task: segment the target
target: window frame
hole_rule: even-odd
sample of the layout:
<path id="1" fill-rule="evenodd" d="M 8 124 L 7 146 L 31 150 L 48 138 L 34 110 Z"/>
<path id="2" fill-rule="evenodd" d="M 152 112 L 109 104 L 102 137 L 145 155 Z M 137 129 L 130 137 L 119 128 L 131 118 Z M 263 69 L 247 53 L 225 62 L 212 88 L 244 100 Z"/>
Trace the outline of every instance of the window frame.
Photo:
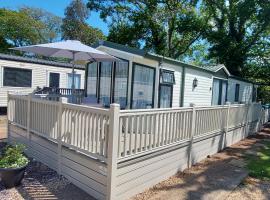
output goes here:
<path id="1" fill-rule="evenodd" d="M 17 88 L 32 88 L 33 86 L 33 69 L 26 68 L 14 67 L 7 66 L 3 66 L 1 67 L 2 77 L 2 87 L 6 88 L 10 87 Z M 31 73 L 31 81 L 30 86 L 14 86 L 4 85 L 5 73 L 5 69 L 7 68 L 12 69 L 16 69 L 24 71 L 30 71 Z"/>
<path id="2" fill-rule="evenodd" d="M 229 83 L 227 79 L 223 79 L 215 77 L 213 77 L 212 82 L 212 96 L 211 105 L 217 106 L 218 105 L 223 105 L 222 102 L 222 98 L 223 88 L 222 86 L 225 81 L 226 84 L 226 89 L 225 100 L 225 104 L 228 100 L 228 85 Z M 218 104 L 216 105 L 213 104 L 213 100 L 214 90 L 213 91 L 214 80 L 218 80 L 219 82 L 219 89 L 218 100 Z"/>
<path id="3" fill-rule="evenodd" d="M 161 84 L 175 85 L 175 76 L 174 71 L 169 70 L 165 69 L 160 69 L 159 82 Z M 163 79 L 162 73 L 163 75 L 163 73 L 167 73 L 172 74 L 173 78 L 173 82 L 164 82 Z"/>
<path id="4" fill-rule="evenodd" d="M 154 78 L 153 83 L 153 87 L 152 102 L 152 108 L 154 108 L 155 90 L 156 74 L 156 68 L 142 64 L 134 62 L 132 64 L 132 74 L 131 87 L 131 91 L 130 106 L 131 109 L 134 109 L 132 105 L 133 103 L 133 98 L 134 86 L 135 70 L 135 65 L 140 65 L 140 66 L 152 69 L 154 72 L 153 76 Z"/>

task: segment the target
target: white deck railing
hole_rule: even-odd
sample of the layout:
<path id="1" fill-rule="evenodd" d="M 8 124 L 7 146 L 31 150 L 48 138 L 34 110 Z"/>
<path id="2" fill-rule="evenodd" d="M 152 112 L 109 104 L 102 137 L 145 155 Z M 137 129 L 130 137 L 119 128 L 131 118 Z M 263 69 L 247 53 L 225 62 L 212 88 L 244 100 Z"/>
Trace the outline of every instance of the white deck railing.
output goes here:
<path id="1" fill-rule="evenodd" d="M 59 143 L 64 146 L 70 147 L 106 162 L 107 154 L 107 145 L 109 118 L 109 110 L 105 109 L 82 106 L 77 106 L 79 105 L 65 103 L 32 98 L 31 95 L 27 96 L 17 95 L 9 95 L 8 106 L 8 117 L 9 121 L 38 135 Z"/>
<path id="2" fill-rule="evenodd" d="M 119 110 L 119 106 L 115 105 L 110 109 L 104 109 L 72 104 L 35 99 L 31 98 L 31 96 L 9 95 L 8 108 L 8 115 L 9 121 L 32 132 L 66 146 L 82 152 L 106 162 L 109 154 L 115 151 L 118 162 L 133 158 L 175 145 L 187 141 L 191 141 L 195 138 L 206 134 L 222 132 L 226 132 L 231 128 L 242 126 L 246 126 L 248 123 L 260 120 L 264 123 L 269 118 L 269 111 L 263 112 L 261 104 L 252 104 L 246 105 L 242 104 L 232 105 L 201 107 L 175 108 L 161 109 L 127 110 Z M 111 148 L 110 143 L 114 143 Z"/>

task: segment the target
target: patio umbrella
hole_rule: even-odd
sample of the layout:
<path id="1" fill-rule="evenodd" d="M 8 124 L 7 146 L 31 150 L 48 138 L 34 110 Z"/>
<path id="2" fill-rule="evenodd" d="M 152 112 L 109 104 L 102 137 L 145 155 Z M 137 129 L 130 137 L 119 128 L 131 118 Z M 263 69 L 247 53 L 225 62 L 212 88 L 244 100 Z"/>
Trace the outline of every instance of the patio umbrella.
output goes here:
<path id="1" fill-rule="evenodd" d="M 42 55 L 49 57 L 58 57 L 67 58 L 72 60 L 72 94 L 74 94 L 75 85 L 74 82 L 74 71 L 75 61 L 81 60 L 84 61 L 100 62 L 103 61 L 114 61 L 118 60 L 118 59 L 104 52 L 100 51 L 81 43 L 80 41 L 74 40 L 65 40 L 67 41 L 54 42 L 56 43 L 39 44 L 35 45 L 12 48 L 11 49 L 22 51 L 29 52 Z"/>

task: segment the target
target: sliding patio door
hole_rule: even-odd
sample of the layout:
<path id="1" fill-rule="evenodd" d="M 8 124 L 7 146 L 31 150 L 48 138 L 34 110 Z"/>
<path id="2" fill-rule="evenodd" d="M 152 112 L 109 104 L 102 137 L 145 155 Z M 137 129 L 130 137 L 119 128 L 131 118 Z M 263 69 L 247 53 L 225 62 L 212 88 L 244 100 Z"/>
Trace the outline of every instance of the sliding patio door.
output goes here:
<path id="1" fill-rule="evenodd" d="M 98 71 L 98 63 L 92 63 L 88 65 L 88 70 L 87 83 L 87 95 L 92 101 L 97 103 L 97 87 Z"/>
<path id="2" fill-rule="evenodd" d="M 228 84 L 226 80 L 218 79 L 214 78 L 213 80 L 212 95 L 212 105 L 224 105 L 226 103 L 227 99 L 227 86 Z"/>
<path id="3" fill-rule="evenodd" d="M 113 94 L 113 102 L 116 103 L 120 104 L 120 108 L 124 110 L 127 106 L 127 102 L 128 84 L 128 80 L 129 66 L 129 62 L 125 60 L 121 60 L 121 61 L 115 63 L 114 73 L 114 82 L 113 87 L 114 85 Z"/>
<path id="4" fill-rule="evenodd" d="M 128 74 L 129 62 L 125 60 L 122 60 L 116 63 L 110 62 L 93 63 L 88 65 L 87 88 L 87 95 L 91 103 L 100 103 L 105 107 L 109 107 L 111 103 L 119 103 L 121 109 L 125 109 L 127 105 L 127 100 L 128 78 Z"/>
<path id="5" fill-rule="evenodd" d="M 112 78 L 111 80 L 112 74 L 112 69 L 113 63 L 111 62 L 102 62 L 100 65 L 100 71 L 99 96 L 99 100 L 98 102 L 102 104 L 105 107 L 109 107 L 111 102 L 111 92 Z"/>
<path id="6" fill-rule="evenodd" d="M 155 74 L 155 69 L 150 67 L 137 64 L 134 63 L 133 68 L 132 89 L 131 108 L 136 109 L 138 109 L 153 108 L 154 98 L 154 94 Z"/>

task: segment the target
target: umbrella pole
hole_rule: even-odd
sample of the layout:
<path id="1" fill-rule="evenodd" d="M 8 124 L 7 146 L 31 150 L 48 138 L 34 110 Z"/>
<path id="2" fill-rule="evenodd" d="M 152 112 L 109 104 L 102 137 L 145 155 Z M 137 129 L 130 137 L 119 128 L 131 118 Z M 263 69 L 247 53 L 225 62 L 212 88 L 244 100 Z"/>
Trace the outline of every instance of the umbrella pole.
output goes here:
<path id="1" fill-rule="evenodd" d="M 75 66 L 75 52 L 72 52 L 72 59 L 73 57 L 72 66 L 72 103 L 74 103 L 75 88 L 75 68 L 74 70 Z"/>

